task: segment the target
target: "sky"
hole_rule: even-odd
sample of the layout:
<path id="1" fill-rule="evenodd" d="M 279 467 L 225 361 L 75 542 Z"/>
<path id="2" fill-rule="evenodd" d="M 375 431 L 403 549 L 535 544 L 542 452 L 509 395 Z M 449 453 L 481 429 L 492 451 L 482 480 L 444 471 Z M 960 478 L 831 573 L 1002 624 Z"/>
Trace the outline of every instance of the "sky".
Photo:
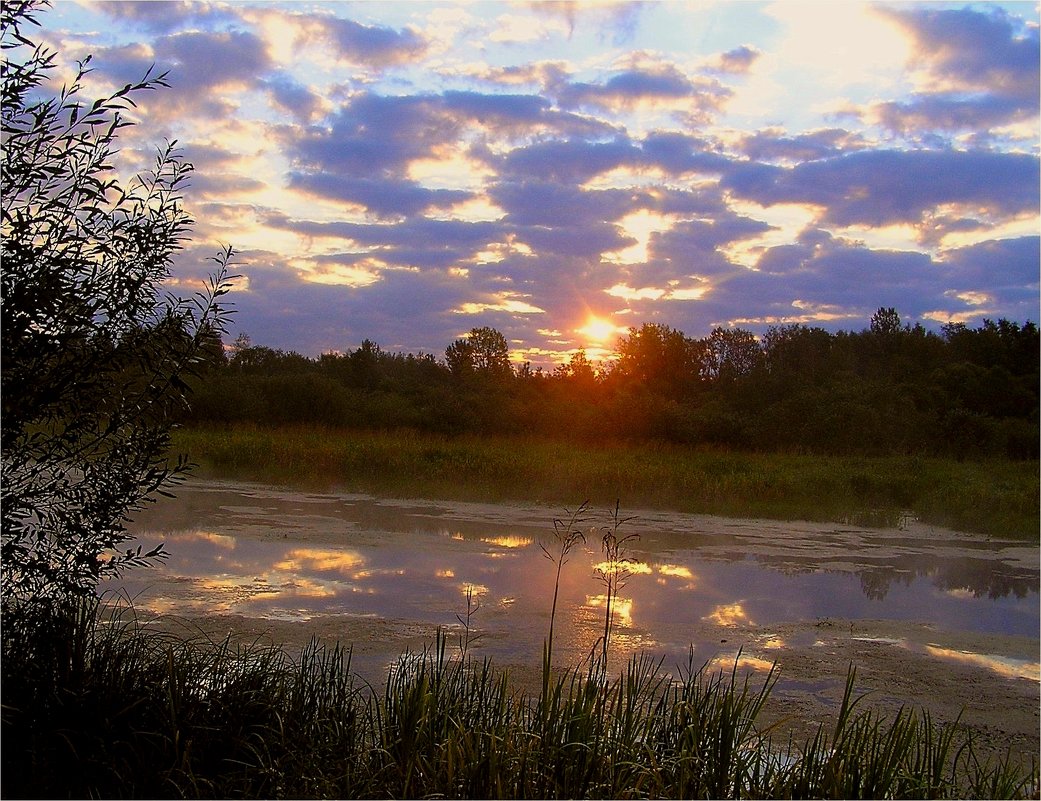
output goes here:
<path id="1" fill-rule="evenodd" d="M 184 202 L 196 221 L 191 243 L 178 257 L 171 284 L 190 293 L 213 267 L 206 259 L 227 243 L 239 253 L 229 340 L 243 331 L 257 344 L 313 355 L 351 350 L 368 338 L 388 351 L 435 354 L 474 327 L 492 326 L 507 336 L 513 360 L 552 369 L 583 347 L 593 360 L 609 359 L 618 335 L 646 323 L 660 323 L 701 338 L 719 325 L 763 333 L 771 326 L 799 323 L 834 330 L 862 330 L 877 307 L 896 307 L 903 320 L 936 330 L 949 321 L 978 326 L 984 318 L 1039 321 L 1039 207 L 1039 8 L 1037 3 L 677 2 L 109 2 L 56 0 L 37 33 L 69 63 L 93 54 L 87 91 L 113 90 L 155 68 L 167 72 L 170 88 L 138 96 L 134 127 L 122 132 L 121 168 L 145 171 L 162 142 L 174 138 L 197 169 Z"/>

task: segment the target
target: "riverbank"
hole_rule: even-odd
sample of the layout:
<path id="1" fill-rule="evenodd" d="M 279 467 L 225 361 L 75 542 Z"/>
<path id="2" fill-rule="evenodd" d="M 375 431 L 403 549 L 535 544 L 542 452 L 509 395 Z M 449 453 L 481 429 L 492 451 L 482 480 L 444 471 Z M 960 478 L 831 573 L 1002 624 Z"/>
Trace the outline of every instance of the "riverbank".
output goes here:
<path id="1" fill-rule="evenodd" d="M 555 506 L 576 505 L 585 500 L 597 505 L 654 508 L 688 513 L 784 520 L 837 521 L 894 526 L 908 514 L 930 524 L 991 536 L 1037 541 L 1041 535 L 1038 462 L 997 461 L 974 462 L 918 457 L 839 457 L 786 454 L 744 453 L 649 443 L 580 444 L 537 437 L 446 437 L 406 431 L 372 432 L 305 426 L 270 428 L 237 426 L 186 428 L 175 433 L 174 448 L 198 463 L 198 476 L 235 478 L 313 489 L 338 489 L 398 497 L 416 497 L 493 502 L 534 501 Z"/>

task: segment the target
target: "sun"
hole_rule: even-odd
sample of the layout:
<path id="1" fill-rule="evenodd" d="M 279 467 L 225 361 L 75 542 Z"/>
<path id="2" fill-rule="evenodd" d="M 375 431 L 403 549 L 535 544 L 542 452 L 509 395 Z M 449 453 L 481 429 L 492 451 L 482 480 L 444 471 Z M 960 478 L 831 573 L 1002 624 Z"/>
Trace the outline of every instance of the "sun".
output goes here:
<path id="1" fill-rule="evenodd" d="M 625 330 L 613 324 L 610 320 L 592 315 L 590 315 L 585 325 L 576 331 L 583 335 L 591 342 L 597 344 L 603 344 L 615 338 Z"/>

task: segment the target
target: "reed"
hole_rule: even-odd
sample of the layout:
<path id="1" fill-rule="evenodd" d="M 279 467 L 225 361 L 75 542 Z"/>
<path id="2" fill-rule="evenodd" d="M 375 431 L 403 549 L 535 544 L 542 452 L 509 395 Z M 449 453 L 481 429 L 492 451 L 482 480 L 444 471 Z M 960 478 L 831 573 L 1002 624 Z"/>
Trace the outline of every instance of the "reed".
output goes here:
<path id="1" fill-rule="evenodd" d="M 777 677 L 773 671 L 760 683 L 737 671 L 711 672 L 693 660 L 675 676 L 644 655 L 636 657 L 613 679 L 596 665 L 561 671 L 535 697 L 514 690 L 508 673 L 449 646 L 443 633 L 426 650 L 402 656 L 379 689 L 354 679 L 349 649 L 312 643 L 294 658 L 281 649 L 206 639 L 182 640 L 140 626 L 129 607 L 120 605 L 58 610 L 3 626 L 2 791 L 8 797 L 146 797 L 397 798 L 863 797 L 1037 797 L 1038 769 L 1009 758 L 995 763 L 979 759 L 969 735 L 958 726 L 936 726 L 925 713 L 901 710 L 893 719 L 859 711 L 851 669 L 843 702 L 829 734 L 823 726 L 808 740 L 777 745 L 757 721 Z"/>
<path id="2" fill-rule="evenodd" d="M 606 507 L 623 497 L 631 508 L 644 507 L 733 516 L 897 524 L 902 513 L 911 512 L 925 522 L 995 536 L 1037 540 L 1041 531 L 1038 462 L 975 462 L 916 457 L 827 457 L 792 454 L 742 453 L 662 444 L 609 442 L 597 446 L 537 437 L 447 437 L 406 431 L 366 432 L 299 426 L 272 429 L 242 426 L 227 428 L 192 428 L 176 432 L 174 449 L 200 463 L 200 474 L 309 487 L 335 487 L 384 495 L 489 501 L 522 500 L 561 506 L 578 497 Z"/>

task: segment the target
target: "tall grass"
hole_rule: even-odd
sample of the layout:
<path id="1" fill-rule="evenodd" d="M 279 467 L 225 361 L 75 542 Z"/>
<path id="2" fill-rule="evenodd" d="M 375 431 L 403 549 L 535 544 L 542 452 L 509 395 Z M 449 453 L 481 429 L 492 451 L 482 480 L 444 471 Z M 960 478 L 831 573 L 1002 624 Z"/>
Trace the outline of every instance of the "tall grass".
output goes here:
<path id="1" fill-rule="evenodd" d="M 978 760 L 971 739 L 959 726 L 936 727 L 923 712 L 902 711 L 892 718 L 859 712 L 852 670 L 835 724 L 803 742 L 775 742 L 756 722 L 777 676 L 772 671 L 761 684 L 732 671 L 710 672 L 692 661 L 675 677 L 647 657 L 635 657 L 615 679 L 597 664 L 560 672 L 535 697 L 513 690 L 508 673 L 450 648 L 443 634 L 425 651 L 402 656 L 380 688 L 361 683 L 351 674 L 349 649 L 311 644 L 295 659 L 279 649 L 204 640 L 179 640 L 144 629 L 126 608 L 83 608 L 3 627 L 2 791 L 5 797 L 429 797 L 536 798 L 717 797 L 1025 797 L 1038 793 L 1038 766 Z"/>
<path id="2" fill-rule="evenodd" d="M 577 496 L 606 507 L 622 496 L 630 507 L 644 506 L 685 512 L 768 518 L 843 521 L 867 514 L 896 523 L 900 512 L 910 511 L 926 522 L 972 532 L 1037 540 L 1039 535 L 1039 475 L 1037 462 L 968 462 L 918 457 L 829 457 L 788 454 L 739 453 L 651 443 L 581 444 L 537 437 L 447 437 L 411 432 L 363 432 L 302 426 L 271 429 L 244 426 L 229 428 L 192 428 L 176 433 L 175 448 L 200 463 L 204 474 L 296 485 L 336 487 L 382 494 L 490 501 L 523 500 L 562 505 Z"/>

